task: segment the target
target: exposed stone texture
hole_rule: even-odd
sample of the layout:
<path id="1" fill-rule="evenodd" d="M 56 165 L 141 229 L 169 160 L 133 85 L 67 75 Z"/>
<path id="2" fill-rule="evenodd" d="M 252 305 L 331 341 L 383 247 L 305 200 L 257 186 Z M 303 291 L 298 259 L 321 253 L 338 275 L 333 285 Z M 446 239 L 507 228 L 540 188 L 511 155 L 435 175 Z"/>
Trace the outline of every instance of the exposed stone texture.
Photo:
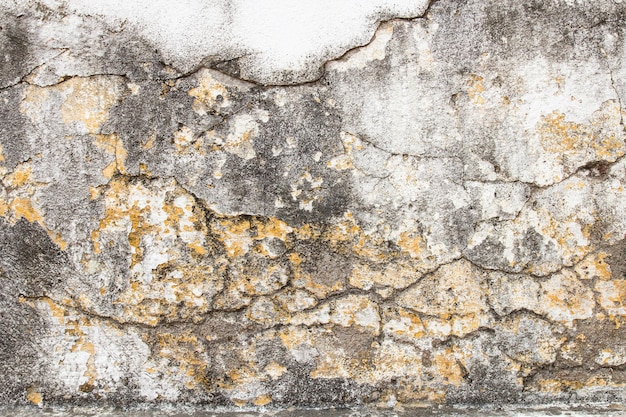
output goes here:
<path id="1" fill-rule="evenodd" d="M 357 12 L 339 6 L 347 28 L 330 21 L 316 28 L 290 26 L 296 40 L 333 27 L 333 36 L 319 35 L 312 44 L 271 47 L 271 19 L 241 36 L 258 7 L 243 1 L 219 2 L 220 14 L 203 29 L 198 20 L 214 9 L 189 0 L 185 8 L 157 0 L 148 13 L 122 5 L 114 10 L 100 2 L 3 0 L 0 22 L 0 341 L 0 404 L 111 404 L 183 402 L 224 406 L 317 406 L 363 404 L 385 407 L 448 403 L 549 403 L 561 400 L 626 402 L 626 151 L 623 104 L 626 99 L 626 4 L 616 1 L 498 1 L 368 2 Z M 195 12 L 188 35 L 170 24 Z M 166 6 L 184 10 L 166 18 Z M 207 31 L 225 29 L 223 39 Z M 278 59 L 282 47 L 292 55 Z"/>

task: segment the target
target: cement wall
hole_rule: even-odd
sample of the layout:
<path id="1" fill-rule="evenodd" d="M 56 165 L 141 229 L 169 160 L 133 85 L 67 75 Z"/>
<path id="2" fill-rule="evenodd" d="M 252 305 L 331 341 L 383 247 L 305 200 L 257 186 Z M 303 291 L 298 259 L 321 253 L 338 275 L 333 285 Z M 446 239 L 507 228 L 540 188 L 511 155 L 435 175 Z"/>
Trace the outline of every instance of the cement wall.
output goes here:
<path id="1" fill-rule="evenodd" d="M 317 406 L 363 404 L 377 408 L 417 405 L 626 401 L 626 151 L 623 103 L 626 98 L 626 4 L 616 0 L 392 1 L 169 1 L 1 0 L 0 5 L 0 382 L 0 404 L 84 404 L 195 403 L 222 406 Z"/>

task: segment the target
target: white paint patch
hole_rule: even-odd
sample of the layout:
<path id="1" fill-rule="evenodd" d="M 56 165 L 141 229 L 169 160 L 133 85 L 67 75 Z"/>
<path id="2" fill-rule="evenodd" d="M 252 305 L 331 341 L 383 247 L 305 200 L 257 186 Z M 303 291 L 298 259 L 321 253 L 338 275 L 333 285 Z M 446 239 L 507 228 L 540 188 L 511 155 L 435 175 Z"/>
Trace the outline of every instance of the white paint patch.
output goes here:
<path id="1" fill-rule="evenodd" d="M 327 60 L 339 57 L 348 50 L 369 42 L 380 21 L 396 17 L 407 18 L 421 16 L 428 4 L 428 0 L 363 0 L 356 3 L 350 0 L 273 0 L 269 1 L 247 0 L 135 0 L 131 1 L 121 0 L 98 1 L 88 0 L 34 0 L 30 2 L 7 0 L 6 4 L 16 12 L 33 7 L 39 3 L 56 10 L 62 9 L 76 14 L 98 16 L 115 30 L 133 30 L 160 50 L 170 64 L 185 72 L 198 65 L 205 57 L 216 56 L 225 60 L 241 57 L 242 77 L 276 85 L 282 81 L 301 82 L 319 76 L 319 67 Z"/>
<path id="2" fill-rule="evenodd" d="M 542 117 L 556 111 L 565 114 L 567 120 L 577 123 L 588 123 L 592 112 L 601 107 L 603 102 L 616 98 L 615 93 L 611 88 L 611 76 L 602 63 L 590 60 L 583 66 L 570 63 L 561 64 L 548 62 L 545 58 L 538 58 L 518 66 L 515 75 L 523 87 L 524 93 L 519 97 L 518 110 L 524 121 L 524 129 L 533 130 Z M 603 87 L 590 89 L 590 85 Z"/>

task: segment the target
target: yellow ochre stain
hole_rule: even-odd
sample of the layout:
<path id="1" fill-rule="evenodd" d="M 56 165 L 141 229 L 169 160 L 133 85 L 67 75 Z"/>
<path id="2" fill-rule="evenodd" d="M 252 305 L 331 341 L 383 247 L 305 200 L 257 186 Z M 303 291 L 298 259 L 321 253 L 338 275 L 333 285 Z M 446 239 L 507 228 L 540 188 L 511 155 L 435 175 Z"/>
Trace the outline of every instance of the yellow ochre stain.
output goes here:
<path id="1" fill-rule="evenodd" d="M 27 400 L 34 404 L 38 406 L 41 406 L 43 401 L 43 397 L 41 393 L 39 392 L 37 388 L 29 388 L 28 387 L 26 396 Z"/>
<path id="2" fill-rule="evenodd" d="M 601 160 L 613 161 L 626 153 L 626 146 L 619 134 L 620 110 L 619 105 L 610 100 L 601 105 L 592 115 L 589 122 L 585 124 L 568 121 L 565 114 L 555 111 L 547 115 L 542 116 L 536 127 L 541 145 L 544 150 L 560 156 L 578 154 L 586 155 L 590 153 Z"/>
<path id="3" fill-rule="evenodd" d="M 461 385 L 463 378 L 463 374 L 461 369 L 454 357 L 454 353 L 450 347 L 443 352 L 438 352 L 433 359 L 438 371 L 438 375 L 442 377 L 447 383 L 457 386 Z"/>
<path id="4" fill-rule="evenodd" d="M 127 173 L 125 165 L 127 153 L 122 141 L 117 134 L 108 134 L 106 135 L 98 134 L 94 136 L 94 144 L 114 157 L 114 160 L 105 167 L 102 172 L 103 176 L 110 179 L 117 172 L 123 174 Z"/>
<path id="5" fill-rule="evenodd" d="M 31 179 L 32 169 L 29 163 L 24 163 L 18 165 L 12 173 L 6 176 L 5 180 L 11 187 L 18 188 L 24 186 Z"/>
<path id="6" fill-rule="evenodd" d="M 484 82 L 484 78 L 475 74 L 471 74 L 466 84 L 467 88 L 467 92 L 470 100 L 473 104 L 478 105 L 482 105 L 485 103 L 485 99 L 483 98 L 482 94 L 485 90 L 483 82 Z"/>
<path id="7" fill-rule="evenodd" d="M 43 226 L 43 219 L 40 213 L 34 208 L 30 199 L 26 198 L 15 198 L 10 202 L 9 207 L 14 214 L 17 219 L 23 218 L 32 223 L 36 222 Z"/>
<path id="8" fill-rule="evenodd" d="M 407 253 L 414 258 L 419 258 L 426 249 L 425 243 L 422 237 L 413 233 L 404 232 L 400 234 L 400 238 L 398 241 L 398 245 L 401 249 L 403 251 Z"/>
<path id="9" fill-rule="evenodd" d="M 200 114 L 205 114 L 212 109 L 229 106 L 229 94 L 226 86 L 215 79 L 209 71 L 204 71 L 198 80 L 198 86 L 189 90 L 188 94 L 195 99 L 192 105 L 193 110 Z"/>
<path id="10" fill-rule="evenodd" d="M 263 406 L 268 404 L 272 401 L 272 397 L 269 395 L 261 395 L 253 400 L 252 403 L 257 406 Z"/>
<path id="11" fill-rule="evenodd" d="M 89 134 L 97 134 L 101 126 L 109 117 L 109 109 L 118 102 L 122 90 L 120 80 L 110 77 L 100 76 L 85 78 L 75 77 L 59 85 L 56 89 L 66 96 L 66 98 L 60 109 L 62 121 L 66 124 L 77 122 L 82 123 L 86 128 Z"/>

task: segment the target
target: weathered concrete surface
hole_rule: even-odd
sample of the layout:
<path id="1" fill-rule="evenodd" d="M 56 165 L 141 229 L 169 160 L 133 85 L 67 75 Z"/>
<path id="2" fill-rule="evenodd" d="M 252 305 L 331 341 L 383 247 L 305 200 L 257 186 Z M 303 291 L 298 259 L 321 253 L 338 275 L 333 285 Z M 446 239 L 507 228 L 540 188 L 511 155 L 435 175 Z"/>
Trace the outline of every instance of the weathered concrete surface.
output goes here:
<path id="1" fill-rule="evenodd" d="M 262 416 L 285 417 L 482 417 L 533 417 L 558 416 L 583 417 L 622 417 L 626 411 L 623 407 L 613 404 L 600 407 L 570 406 L 555 406 L 517 407 L 512 406 L 500 407 L 429 407 L 392 410 L 362 407 L 318 409 L 305 408 L 277 410 L 270 409 L 250 410 L 213 409 L 195 406 L 164 406 L 148 408 L 140 407 L 117 408 L 99 407 L 48 407 L 42 410 L 37 410 L 34 406 L 10 407 L 0 408 L 0 417 L 30 417 L 34 415 L 53 417 L 90 417 L 94 416 L 111 417 L 125 417 L 129 416 L 146 417 L 255 417 Z"/>
<path id="2" fill-rule="evenodd" d="M 626 401 L 626 151 L 623 103 L 626 98 L 626 4 L 616 1 L 504 1 L 368 2 L 358 10 L 341 2 L 322 13 L 314 1 L 297 10 L 277 3 L 284 15 L 263 20 L 254 2 L 199 3 L 137 2 L 27 1 L 3 1 L 0 28 L 0 178 L 0 404 L 75 404 L 196 403 L 217 406 L 320 406 L 362 404 L 389 408 L 422 404 L 529 403 Z M 299 13 L 318 16 L 305 26 Z M 272 43 L 291 35 L 297 43 Z"/>

